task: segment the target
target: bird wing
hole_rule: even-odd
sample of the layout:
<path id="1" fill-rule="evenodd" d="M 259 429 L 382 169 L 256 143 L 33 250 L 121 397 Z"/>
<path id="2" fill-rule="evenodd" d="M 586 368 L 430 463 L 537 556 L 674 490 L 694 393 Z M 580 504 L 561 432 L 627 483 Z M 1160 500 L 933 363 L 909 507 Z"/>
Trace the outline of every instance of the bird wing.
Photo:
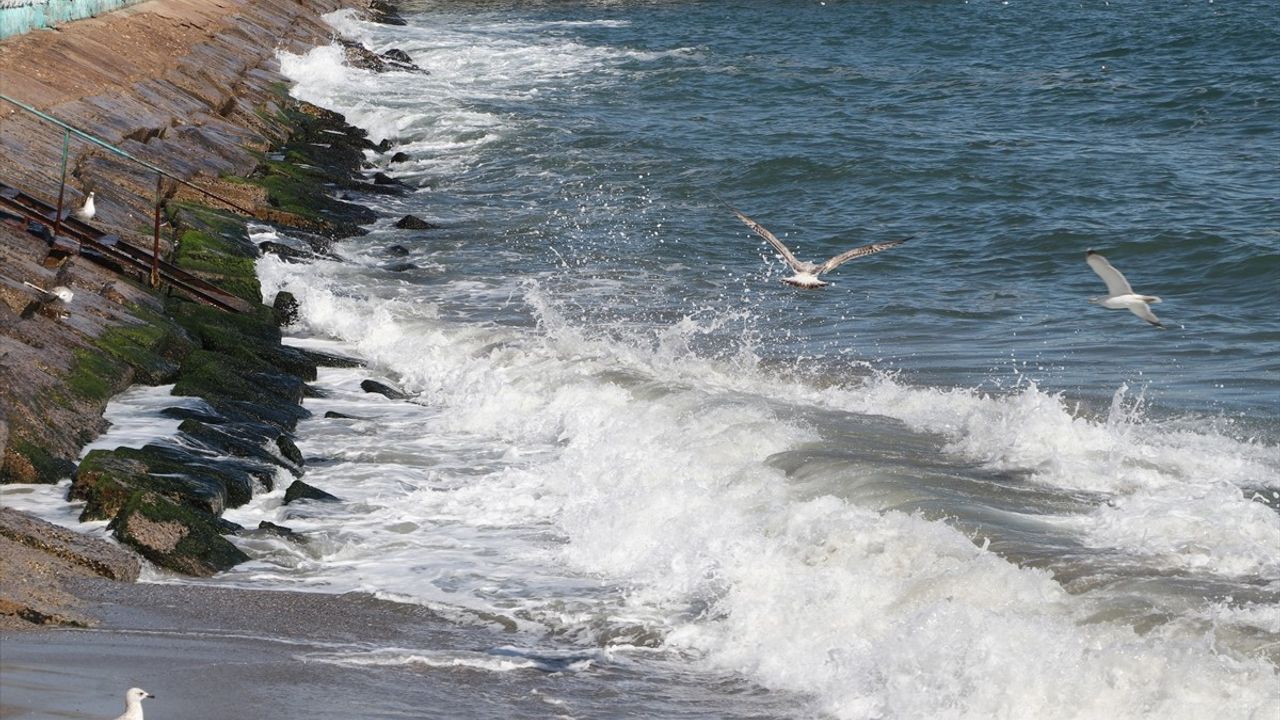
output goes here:
<path id="1" fill-rule="evenodd" d="M 831 258 L 821 265 L 818 274 L 827 272 L 850 260 L 877 253 L 907 242 L 911 237 L 880 243 L 870 244 L 848 250 Z"/>
<path id="2" fill-rule="evenodd" d="M 24 281 L 24 285 L 37 291 L 45 298 L 54 297 L 54 293 L 30 282 Z"/>
<path id="3" fill-rule="evenodd" d="M 1127 295 L 1133 293 L 1131 286 L 1124 276 L 1117 270 L 1101 255 L 1090 250 L 1086 256 L 1087 263 L 1093 270 L 1106 284 L 1109 296 Z"/>
<path id="4" fill-rule="evenodd" d="M 1164 327 L 1162 323 L 1145 302 L 1131 305 L 1128 308 L 1136 315 L 1151 324 L 1159 328 L 1163 329 Z"/>
<path id="5" fill-rule="evenodd" d="M 791 268 L 797 272 L 801 272 L 802 264 L 784 244 L 766 228 L 736 209 L 730 206 L 735 215 L 754 232 L 769 243 L 783 258 Z"/>

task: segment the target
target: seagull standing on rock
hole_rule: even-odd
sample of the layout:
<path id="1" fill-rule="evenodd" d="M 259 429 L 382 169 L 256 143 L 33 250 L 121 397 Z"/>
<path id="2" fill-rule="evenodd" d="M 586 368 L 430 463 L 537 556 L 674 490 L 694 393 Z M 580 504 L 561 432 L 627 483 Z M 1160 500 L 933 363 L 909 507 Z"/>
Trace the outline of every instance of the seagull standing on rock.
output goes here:
<path id="1" fill-rule="evenodd" d="M 730 205 L 730 210 L 755 233 L 769 243 L 782 257 L 795 274 L 781 281 L 787 284 L 801 289 L 816 289 L 828 286 L 832 283 L 820 280 L 818 276 L 834 269 L 845 262 L 889 249 L 907 241 L 911 237 L 880 243 L 875 243 L 851 249 L 835 256 L 820 264 L 798 260 L 792 252 L 775 235 L 758 223 Z"/>
<path id="2" fill-rule="evenodd" d="M 44 308 L 60 302 L 65 305 L 70 303 L 74 297 L 74 292 L 65 285 L 57 285 L 48 290 L 29 282 L 23 281 L 25 285 L 39 292 L 40 298 L 28 304 L 20 314 L 22 319 L 29 319 Z"/>
<path id="3" fill-rule="evenodd" d="M 95 204 L 95 193 L 90 191 L 81 207 L 74 211 L 74 216 L 83 222 L 87 222 L 93 219 L 96 213 Z"/>
<path id="4" fill-rule="evenodd" d="M 116 720 L 144 720 L 144 716 L 141 701 L 147 698 L 154 698 L 155 696 L 139 688 L 134 687 L 129 689 L 126 693 L 126 709 L 124 713 L 116 718 Z"/>
<path id="5" fill-rule="evenodd" d="M 1105 282 L 1109 296 L 1090 298 L 1089 302 L 1110 309 L 1127 309 L 1160 330 L 1166 328 L 1148 306 L 1162 301 L 1159 297 L 1135 294 L 1125 277 L 1108 262 L 1104 256 L 1091 249 L 1086 252 L 1086 261 L 1096 274 Z"/>

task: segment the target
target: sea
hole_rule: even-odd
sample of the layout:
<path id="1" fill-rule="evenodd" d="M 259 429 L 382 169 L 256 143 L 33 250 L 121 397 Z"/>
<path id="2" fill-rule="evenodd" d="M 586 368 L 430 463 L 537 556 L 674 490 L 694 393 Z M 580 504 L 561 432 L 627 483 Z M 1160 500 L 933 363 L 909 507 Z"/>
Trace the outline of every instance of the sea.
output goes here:
<path id="1" fill-rule="evenodd" d="M 236 538 L 253 560 L 204 584 L 352 595 L 422 606 L 475 637 L 469 653 L 417 645 L 349 645 L 299 658 L 428 684 L 435 673 L 466 672 L 494 684 L 510 673 L 546 675 L 545 718 L 1280 718 L 1280 35 L 1280 13 L 1272 0 L 965 1 L 567 0 L 552 2 L 405 0 L 402 25 L 371 24 L 346 11 L 327 16 L 337 31 L 379 52 L 400 48 L 426 73 L 352 69 L 337 45 L 278 56 L 295 96 L 339 112 L 392 150 L 368 153 L 372 166 L 407 185 L 403 194 L 352 194 L 382 219 L 312 263 L 259 260 L 265 300 L 286 289 L 301 303 L 287 343 L 363 358 L 365 368 L 323 368 L 297 439 L 310 467 L 304 479 L 342 501 L 283 505 L 280 489 L 226 515 L 245 526 L 274 521 L 308 537 L 305 545 L 271 537 Z M 821 261 L 853 246 L 910 237 L 906 243 L 831 270 L 821 291 L 783 285 L 790 269 L 732 210 L 768 227 L 802 259 Z M 1084 258 L 1099 251 L 1142 293 L 1159 296 L 1161 328 L 1088 301 L 1107 292 Z M 111 445 L 175 431 L 155 412 L 172 400 L 157 388 L 133 390 L 113 403 Z M 407 401 L 361 391 L 370 377 L 406 391 Z M 297 243 L 281 231 L 255 226 L 255 239 Z M 435 227 L 397 229 L 409 213 Z"/>

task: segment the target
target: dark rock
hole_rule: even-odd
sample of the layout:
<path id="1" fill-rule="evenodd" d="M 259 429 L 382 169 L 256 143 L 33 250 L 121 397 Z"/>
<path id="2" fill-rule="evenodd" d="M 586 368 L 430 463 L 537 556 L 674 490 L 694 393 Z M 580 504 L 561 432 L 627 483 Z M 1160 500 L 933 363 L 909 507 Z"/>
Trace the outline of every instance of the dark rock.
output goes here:
<path id="1" fill-rule="evenodd" d="M 404 152 L 399 151 L 392 156 L 389 161 L 391 163 L 400 163 L 405 162 L 411 159 L 411 156 Z"/>
<path id="2" fill-rule="evenodd" d="M 273 254 L 288 262 L 306 262 L 315 259 L 314 254 L 306 251 L 301 250 L 285 244 L 271 241 L 262 241 L 258 246 L 260 251 L 264 254 Z"/>
<path id="3" fill-rule="evenodd" d="M 370 379 L 367 379 L 361 382 L 361 389 L 368 393 L 372 393 L 381 394 L 391 399 L 399 400 L 411 397 L 404 392 L 390 385 Z"/>
<path id="4" fill-rule="evenodd" d="M 405 216 L 395 223 L 395 227 L 401 229 L 426 230 L 438 229 L 440 226 L 424 220 L 414 215 L 410 214 Z"/>
<path id="5" fill-rule="evenodd" d="M 60 527 L 10 508 L 0 508 L 0 535 L 25 545 L 72 562 L 87 569 L 100 576 L 120 581 L 133 582 L 139 577 L 140 563 L 136 557 L 113 544 L 85 534 Z"/>
<path id="6" fill-rule="evenodd" d="M 341 500 L 333 495 L 308 484 L 300 480 L 295 480 L 286 491 L 284 499 L 284 504 L 290 504 L 298 500 L 311 500 L 325 502 L 337 502 Z"/>
<path id="7" fill-rule="evenodd" d="M 371 21 L 391 25 L 406 25 L 407 23 L 398 13 L 398 11 L 391 0 L 371 0 L 369 7 L 369 15 Z"/>
<path id="8" fill-rule="evenodd" d="M 264 464 L 198 454 L 191 449 L 172 445 L 150 444 L 140 449 L 123 447 L 112 450 L 93 450 L 81 461 L 68 494 L 69 499 L 86 501 L 80 520 L 107 519 L 117 515 L 125 502 L 136 492 L 143 491 L 163 496 L 213 517 L 219 515 L 228 507 L 237 507 L 250 500 L 255 480 L 269 488 L 274 482 L 274 471 Z M 277 466 L 285 466 L 278 458 L 271 456 Z"/>
<path id="9" fill-rule="evenodd" d="M 132 495 L 109 525 L 118 540 L 137 551 L 156 565 L 188 575 L 207 577 L 245 561 L 250 558 L 222 536 L 214 519 L 157 493 L 138 490 Z"/>
<path id="10" fill-rule="evenodd" d="M 281 435 L 276 438 L 276 445 L 282 456 L 297 466 L 301 467 L 304 463 L 304 459 L 302 454 L 293 441 L 285 435 Z"/>
<path id="11" fill-rule="evenodd" d="M 209 424 L 218 424 L 226 422 L 226 418 L 211 410 L 207 411 L 199 409 L 180 407 L 167 407 L 160 411 L 160 415 L 169 418 L 183 420 L 192 419 Z"/>
<path id="12" fill-rule="evenodd" d="M 213 522 L 219 533 L 223 535 L 242 535 L 245 529 L 244 526 L 221 517 L 213 518 Z"/>
<path id="13" fill-rule="evenodd" d="M 396 257 L 403 257 L 409 255 L 410 251 L 402 245 L 392 245 L 385 249 L 386 254 Z"/>
<path id="14" fill-rule="evenodd" d="M 299 312 L 299 305 L 294 295 L 287 291 L 279 291 L 273 301 L 272 308 L 275 321 L 278 326 L 283 327 L 291 325 L 297 321 Z"/>
<path id="15" fill-rule="evenodd" d="M 302 353 L 310 359 L 317 365 L 327 367 L 338 367 L 342 368 L 363 367 L 366 363 L 360 359 L 342 355 L 315 350 L 296 348 Z"/>
<path id="16" fill-rule="evenodd" d="M 414 63 L 411 56 L 402 50 L 394 48 L 382 53 L 381 57 L 385 59 L 387 65 L 392 69 L 408 72 L 412 72 L 425 74 L 429 74 L 428 72 Z"/>
<path id="17" fill-rule="evenodd" d="M 413 64 L 413 58 L 404 51 L 397 48 L 392 48 L 382 53 L 382 56 L 387 59 L 407 64 Z"/>
<path id="18" fill-rule="evenodd" d="M 385 153 L 391 149 L 392 145 L 391 141 L 385 138 L 373 147 L 374 149 L 381 153 Z"/>
<path id="19" fill-rule="evenodd" d="M 267 534 L 283 538 L 295 542 L 305 542 L 306 538 L 290 528 L 266 521 L 260 521 L 257 529 Z"/>
<path id="20" fill-rule="evenodd" d="M 327 411 L 323 416 L 327 419 L 342 419 L 365 420 L 368 418 L 354 416 L 335 411 Z"/>
<path id="21" fill-rule="evenodd" d="M 401 186 L 405 184 L 401 181 L 391 177 L 382 172 L 376 172 L 373 176 L 373 180 L 376 185 L 391 186 Z"/>
<path id="22" fill-rule="evenodd" d="M 383 268 L 390 272 L 404 272 L 418 268 L 415 264 L 408 262 L 403 262 L 399 263 L 391 263 Z"/>
<path id="23" fill-rule="evenodd" d="M 380 56 L 359 43 L 338 36 L 335 41 L 342 47 L 347 64 L 352 67 L 371 71 L 377 73 L 386 72 L 389 68 L 387 62 Z"/>
<path id="24" fill-rule="evenodd" d="M 178 428 L 186 438 L 198 442 L 200 446 L 219 456 L 228 456 L 252 460 L 264 467 L 239 466 L 269 489 L 274 485 L 274 471 L 268 468 L 281 467 L 300 477 L 302 473 L 299 463 L 285 460 L 269 450 L 264 439 L 254 434 L 247 433 L 244 437 L 235 431 L 241 429 L 231 425 L 207 425 L 196 420 L 184 420 Z M 229 465 L 224 462 L 219 465 Z"/>

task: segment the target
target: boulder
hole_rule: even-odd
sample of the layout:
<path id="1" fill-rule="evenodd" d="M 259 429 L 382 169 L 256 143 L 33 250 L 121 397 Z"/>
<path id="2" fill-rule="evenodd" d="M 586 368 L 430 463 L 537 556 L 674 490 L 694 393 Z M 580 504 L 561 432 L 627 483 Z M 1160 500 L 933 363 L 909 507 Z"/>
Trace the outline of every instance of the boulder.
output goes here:
<path id="1" fill-rule="evenodd" d="M 286 491 L 284 499 L 284 504 L 290 504 L 298 500 L 311 500 L 325 502 L 337 502 L 341 499 L 333 495 L 308 484 L 300 480 L 295 480 Z"/>
<path id="2" fill-rule="evenodd" d="M 279 291 L 274 299 L 272 306 L 273 314 L 276 324 L 281 327 L 285 327 L 291 325 L 297 321 L 299 312 L 299 305 L 294 295 L 287 291 Z"/>
<path id="3" fill-rule="evenodd" d="M 86 534 L 67 529 L 10 508 L 0 508 L 0 535 L 18 543 L 71 562 L 97 575 L 118 581 L 131 582 L 137 580 L 140 572 L 140 564 L 137 557 L 113 544 Z"/>
<path id="4" fill-rule="evenodd" d="M 398 400 L 407 399 L 411 396 L 401 390 L 387 384 L 370 379 L 367 379 L 361 382 L 361 389 L 367 393 L 374 393 L 383 395 L 389 399 Z"/>
<path id="5" fill-rule="evenodd" d="M 247 555 L 221 535 L 217 523 L 210 517 L 157 493 L 139 490 L 133 494 L 109 525 L 116 539 L 135 550 L 158 566 L 188 575 L 207 577 L 230 568 L 249 559 Z"/>
<path id="6" fill-rule="evenodd" d="M 410 214 L 403 217 L 395 223 L 395 227 L 401 229 L 425 230 L 438 229 L 440 226 L 424 220 L 414 215 Z"/>
<path id="7" fill-rule="evenodd" d="M 395 257 L 403 257 L 409 255 L 410 251 L 402 245 L 392 245 L 385 249 L 386 254 Z"/>

